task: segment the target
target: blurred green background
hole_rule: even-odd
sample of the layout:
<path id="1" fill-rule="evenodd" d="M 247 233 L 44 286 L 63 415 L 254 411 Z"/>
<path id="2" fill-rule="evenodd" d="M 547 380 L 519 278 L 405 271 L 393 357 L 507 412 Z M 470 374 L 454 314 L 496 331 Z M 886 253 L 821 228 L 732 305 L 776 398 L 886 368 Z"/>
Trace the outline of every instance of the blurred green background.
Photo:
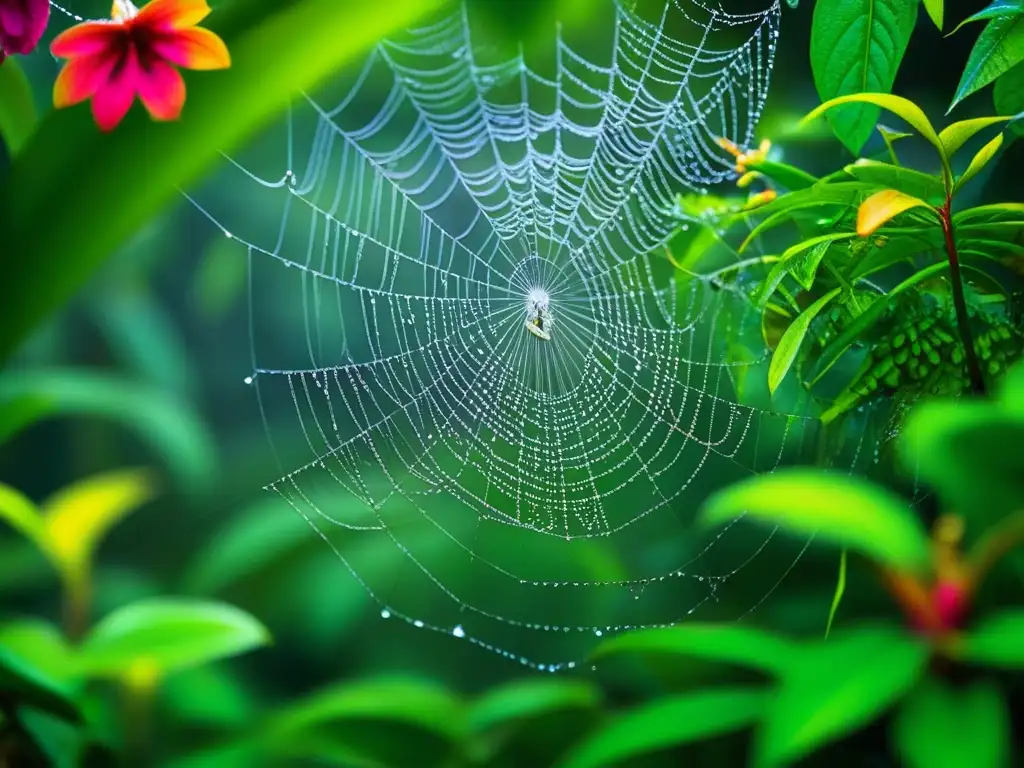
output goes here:
<path id="1" fill-rule="evenodd" d="M 147 469 L 134 491 L 122 489 L 125 514 L 101 540 L 91 576 L 86 615 L 77 615 L 47 558 L 22 536 L 0 527 L 0 640 L 46 620 L 78 632 L 133 600 L 167 595 L 223 601 L 259 617 L 274 643 L 239 658 L 171 675 L 152 692 L 141 738 L 121 712 L 123 695 L 97 691 L 91 717 L 112 744 L 128 743 L 139 764 L 183 759 L 252 729 L 264 716 L 325 686 L 385 674 L 435 682 L 460 695 L 478 694 L 496 685 L 539 675 L 527 665 L 443 633 L 381 618 L 381 609 L 333 550 L 279 494 L 262 489 L 308 458 L 296 415 L 287 398 L 271 398 L 264 414 L 245 379 L 252 371 L 250 343 L 256 337 L 261 360 L 290 359 L 294 344 L 306 338 L 306 308 L 297 281 L 251 293 L 248 254 L 177 193 L 62 307 L 19 346 L 0 376 L 0 403 L 39 397 L 54 405 L 46 418 L 6 433 L 0 423 L 0 480 L 38 502 L 85 478 L 108 477 L 111 489 L 125 480 L 124 467 Z M 699 619 L 737 621 L 800 634 L 820 633 L 834 590 L 835 554 L 753 526 L 738 526 L 719 539 L 689 529 L 692 513 L 708 493 L 747 474 L 723 461 L 706 468 L 686 493 L 684 513 L 612 546 L 598 540 L 568 562 L 540 536 L 506 533 L 470 545 L 525 578 L 611 582 L 645 573 L 661 573 L 702 554 L 690 576 L 641 589 L 504 588 L 466 558 L 431 550 L 429 531 L 416 531 L 416 509 L 390 508 L 433 572 L 470 602 L 503 617 L 574 627 L 681 621 L 697 606 Z M 597 641 L 591 632 L 535 632 L 463 615 L 420 574 L 386 535 L 353 533 L 327 536 L 387 605 L 445 628 L 464 622 L 468 632 L 515 656 L 539 662 L 582 659 Z M 808 44 L 813 3 L 784 10 L 770 94 L 758 134 L 775 142 L 787 162 L 823 174 L 852 159 L 830 133 L 796 132 L 796 120 L 819 103 L 809 69 Z M 550 48 L 556 18 L 562 20 L 582 49 L 606 39 L 606 10 L 578 0 L 476 0 L 470 4 L 477 24 L 501 45 Z M 915 100 L 930 116 L 944 113 L 974 41 L 970 34 L 944 38 L 921 14 L 893 92 Z M 248 226 L 276 225 L 280 211 L 217 164 L 188 192 Z M 643 666 L 590 670 L 571 672 L 584 687 L 599 678 L 612 701 L 634 701 L 670 688 L 690 673 L 684 668 Z M 1021 143 L 1013 141 L 964 201 L 1020 200 Z M 280 168 L 288 141 L 281 120 L 234 152 L 250 168 Z M 42 116 L 50 110 L 50 91 L 58 65 L 43 49 L 22 60 Z M 364 503 L 327 483 L 317 504 L 350 521 L 369 519 Z M 1 244 L 4 264 L 56 277 L 62 265 Z M 852 614 L 877 599 L 879 587 L 853 573 L 844 608 Z M 89 178 L 69 180 L 71 204 L 55 193 L 34 210 L 56 212 L 87 199 Z M 983 92 L 956 108 L 959 119 L 992 114 L 990 96 Z M 213 17 L 241 18 L 259 11 L 222 2 Z M 208 765 L 250 765 L 251 756 L 214 755 Z M 91 210 L 92 227 L 99 233 L 118 213 Z M 264 51 L 264 66 L 288 69 L 289 59 Z M 87 16 L 104 14 L 104 3 L 83 4 L 73 10 Z M 763 427 L 777 454 L 782 423 Z M 982 7 L 984 2 L 955 3 L 958 18 Z M 469 538 L 473 520 L 444 523 Z M 792 437 L 784 461 L 804 459 Z M 250 334 L 250 296 L 256 297 L 257 328 Z M 568 738 L 578 725 L 561 723 L 553 731 Z M 126 170 L 124 183 L 146 185 L 146 179 Z M 382 28 L 389 25 L 387 3 L 378 5 Z M 354 756 L 316 764 L 362 764 Z M 91 130 L 81 114 L 65 125 Z M 754 453 L 744 457 L 748 466 L 766 459 Z M 398 764 L 429 764 L 406 756 Z"/>

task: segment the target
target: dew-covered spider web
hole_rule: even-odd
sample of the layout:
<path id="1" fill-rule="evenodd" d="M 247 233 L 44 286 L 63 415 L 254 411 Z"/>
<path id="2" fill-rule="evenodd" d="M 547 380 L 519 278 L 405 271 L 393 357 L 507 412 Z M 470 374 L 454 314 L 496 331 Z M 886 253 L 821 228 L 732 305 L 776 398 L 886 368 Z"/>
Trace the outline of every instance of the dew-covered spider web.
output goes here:
<path id="1" fill-rule="evenodd" d="M 744 321 L 758 319 L 741 292 L 720 280 L 679 278 L 662 249 L 679 224 L 676 194 L 701 193 L 735 178 L 733 159 L 717 143 L 721 137 L 749 147 L 767 95 L 780 21 L 778 1 L 751 13 L 728 9 L 726 0 L 671 0 L 647 5 L 611 4 L 581 30 L 556 27 L 541 44 L 508 49 L 461 3 L 376 47 L 361 66 L 295 103 L 286 121 L 246 158 L 227 158 L 214 191 L 190 193 L 190 200 L 237 246 L 250 265 L 253 367 L 249 376 L 283 469 L 269 487 L 308 520 L 386 617 L 439 632 L 544 670 L 574 667 L 598 638 L 635 627 L 670 625 L 725 603 L 727 590 L 782 536 L 738 523 L 702 536 L 693 530 L 694 515 L 709 492 L 752 473 L 770 471 L 803 446 L 811 419 L 795 405 L 782 410 L 749 404 L 736 395 L 742 377 L 763 365 L 767 355 L 734 355 Z M 736 619 L 769 595 L 800 552 L 799 546 L 779 570 L 753 571 L 760 600 L 726 609 Z M 330 596 L 332 583 L 310 585 Z"/>

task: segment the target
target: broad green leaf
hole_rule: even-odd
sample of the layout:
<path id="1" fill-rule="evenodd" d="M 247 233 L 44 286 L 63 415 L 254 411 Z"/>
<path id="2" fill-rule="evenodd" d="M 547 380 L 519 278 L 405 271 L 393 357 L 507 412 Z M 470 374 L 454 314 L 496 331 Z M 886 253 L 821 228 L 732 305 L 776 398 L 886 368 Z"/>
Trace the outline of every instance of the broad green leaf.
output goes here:
<path id="1" fill-rule="evenodd" d="M 929 17 L 935 25 L 937 29 L 942 30 L 944 21 L 944 0 L 922 0 Z"/>
<path id="2" fill-rule="evenodd" d="M 1003 134 L 1000 133 L 977 152 L 965 172 L 958 178 L 954 187 L 954 191 L 959 189 L 966 183 L 975 176 L 991 161 L 1002 145 L 1003 141 Z"/>
<path id="3" fill-rule="evenodd" d="M 760 172 L 787 190 L 794 191 L 805 189 L 817 183 L 819 179 L 797 167 L 781 162 L 764 160 L 760 162 L 747 163 L 747 167 L 751 170 Z"/>
<path id="4" fill-rule="evenodd" d="M 1015 609 L 1005 611 L 982 620 L 975 629 L 962 638 L 956 650 L 957 659 L 1001 669 L 1024 670 L 1024 610 Z"/>
<path id="5" fill-rule="evenodd" d="M 49 544 L 48 535 L 42 518 L 35 504 L 17 490 L 0 483 L 0 520 L 4 521 L 29 540 L 44 553 L 48 552 Z"/>
<path id="6" fill-rule="evenodd" d="M 1018 447 L 1024 444 L 1024 417 L 986 402 L 934 402 L 923 403 L 912 412 L 906 421 L 899 445 L 904 465 L 926 484 L 937 492 L 945 508 L 954 509 L 968 520 L 969 528 L 976 534 L 1008 513 L 1024 506 L 1024 456 Z"/>
<path id="7" fill-rule="evenodd" d="M 0 644 L 0 696 L 12 698 L 19 703 L 32 706 L 55 715 L 69 722 L 81 722 L 81 715 L 71 693 L 62 683 L 48 675 L 20 656 Z"/>
<path id="8" fill-rule="evenodd" d="M 774 351 L 769 367 L 768 377 L 769 389 L 772 394 L 777 390 L 796 358 L 800 347 L 815 317 L 842 291 L 842 287 L 837 287 L 820 298 L 798 315 L 783 335 Z"/>
<path id="9" fill-rule="evenodd" d="M 592 768 L 620 764 L 632 764 L 645 755 L 725 734 L 750 726 L 758 720 L 770 705 L 770 696 L 766 691 L 748 687 L 724 687 L 714 690 L 690 692 L 656 700 L 620 715 L 581 743 L 564 759 L 557 764 L 558 768 Z"/>
<path id="10" fill-rule="evenodd" d="M 863 237 L 867 237 L 893 218 L 909 210 L 920 207 L 932 210 L 932 206 L 920 199 L 895 190 L 881 190 L 868 198 L 859 206 L 857 221 L 857 234 Z"/>
<path id="11" fill-rule="evenodd" d="M 272 753 L 288 757 L 337 755 L 361 765 L 441 765 L 467 733 L 466 711 L 462 702 L 441 686 L 417 679 L 379 678 L 341 684 L 317 694 L 280 713 L 266 728 L 264 743 Z"/>
<path id="12" fill-rule="evenodd" d="M 162 457 L 177 480 L 188 490 L 201 491 L 208 487 L 216 475 L 216 456 L 211 435 L 189 404 L 161 389 L 121 379 L 112 375 L 79 369 L 73 370 L 52 369 L 20 373 L 0 378 L 0 402 L 12 402 L 27 396 L 33 397 L 48 417 L 62 416 L 97 417 L 120 423 L 134 432 L 158 454 Z"/>
<path id="13" fill-rule="evenodd" d="M 914 28 L 918 11 L 919 0 L 818 0 L 815 5 L 812 23 L 810 53 L 814 81 L 820 98 L 827 103 L 835 104 L 835 98 L 864 93 L 888 93 L 892 87 L 901 61 Z M 827 116 L 836 135 L 852 153 L 857 154 L 873 132 L 879 116 L 879 109 L 866 100 L 850 101 Z"/>
<path id="14" fill-rule="evenodd" d="M 1024 61 L 1024 13 L 1018 12 L 1012 15 L 997 16 L 990 21 L 980 34 L 972 50 L 951 105 L 950 110 L 970 94 L 990 83 L 1016 65 Z"/>
<path id="15" fill-rule="evenodd" d="M 41 509 L 48 535 L 50 554 L 60 569 L 72 579 L 84 578 L 89 568 L 96 547 L 109 530 L 126 515 L 152 499 L 156 490 L 156 479 L 149 471 L 138 469 L 114 471 L 92 477 L 65 488 L 44 502 Z"/>
<path id="16" fill-rule="evenodd" d="M 1018 135 L 1024 134 L 1024 125 L 1019 117 L 1024 111 L 1024 62 L 1013 67 L 996 80 L 993 92 L 994 107 L 999 114 L 1012 115 L 1016 117 L 1010 125 L 1010 129 Z"/>
<path id="17" fill-rule="evenodd" d="M 948 262 L 942 261 L 919 271 L 896 286 L 887 293 L 881 296 L 855 319 L 845 327 L 836 338 L 832 340 L 818 356 L 811 369 L 810 384 L 816 383 L 843 355 L 857 341 L 884 315 L 890 301 L 896 296 L 917 284 L 948 270 Z"/>
<path id="18" fill-rule="evenodd" d="M 779 526 L 799 536 L 813 536 L 862 553 L 880 563 L 897 568 L 922 572 L 928 568 L 931 558 L 929 538 L 907 502 L 881 487 L 855 477 L 828 471 L 801 469 L 786 469 L 744 480 L 714 494 L 706 504 L 701 515 L 702 525 L 716 525 L 726 523 L 742 516 Z"/>
<path id="19" fill-rule="evenodd" d="M 943 129 L 939 135 L 947 155 L 951 160 L 957 151 L 980 131 L 993 125 L 1007 122 L 1013 117 L 989 117 L 966 120 L 954 123 Z"/>
<path id="20" fill-rule="evenodd" d="M 1006 704 L 999 690 L 990 683 L 977 682 L 969 687 L 952 688 L 937 678 L 925 678 L 901 706 L 894 723 L 894 737 L 898 751 L 907 768 L 960 768 L 968 765 L 974 768 L 1001 768 L 1009 763 L 1010 724 Z"/>
<path id="21" fill-rule="evenodd" d="M 439 4 L 434 0 L 392 0 L 384 10 L 379 3 L 362 0 L 340 3 L 335 0 L 301 0 L 284 4 L 275 0 L 253 0 L 232 4 L 210 17 L 210 26 L 223 37 L 232 55 L 232 68 L 188 79 L 188 101 L 181 122 L 155 123 L 136 107 L 114 133 L 96 131 L 87 106 L 55 111 L 45 119 L 17 157 L 0 189 L 0 225 L 6 252 L 21 255 L 11 260 L 0 286 L 0 306 L 4 306 L 4 321 L 0 326 L 0 358 L 1 362 L 37 323 L 63 304 L 113 251 L 182 188 L 194 183 L 222 152 L 230 152 L 285 108 L 292 97 L 312 89 L 392 31 L 409 26 L 417 17 Z"/>
<path id="22" fill-rule="evenodd" d="M 732 624 L 710 624 L 688 623 L 679 626 L 638 630 L 624 633 L 601 643 L 593 654 L 595 659 L 621 654 L 660 654 L 705 660 L 751 668 L 775 675 L 780 673 L 794 661 L 794 647 L 784 637 L 751 627 Z"/>
<path id="23" fill-rule="evenodd" d="M 948 36 L 956 33 L 961 28 L 966 25 L 974 22 L 1008 16 L 1012 16 L 1024 13 L 1024 0 L 994 0 L 988 6 L 965 19 L 958 24 Z"/>
<path id="24" fill-rule="evenodd" d="M 91 676 L 124 675 L 136 664 L 150 665 L 163 674 L 241 654 L 267 644 L 270 639 L 266 628 L 250 615 L 234 607 L 218 603 L 179 599 L 152 599 L 128 605 L 107 616 L 89 633 L 81 647 L 80 662 L 83 673 Z"/>
<path id="25" fill-rule="evenodd" d="M 945 197 L 945 187 L 941 178 L 912 169 L 863 158 L 845 167 L 845 171 L 859 180 L 882 187 L 893 189 L 924 200 L 935 205 L 941 204 Z"/>
<path id="26" fill-rule="evenodd" d="M 799 664 L 794 664 L 780 682 L 776 695 L 768 709 L 756 746 L 758 766 L 771 766 L 792 764 L 816 749 L 864 726 L 883 713 L 912 687 L 924 671 L 930 652 L 929 646 L 898 628 L 871 628 L 831 636 L 829 640 L 806 646 L 801 651 Z"/>
<path id="27" fill-rule="evenodd" d="M 0 67 L 0 142 L 6 145 L 9 155 L 13 156 L 18 153 L 34 131 L 37 121 L 37 115 L 30 84 L 16 59 L 8 57 Z"/>
<path id="28" fill-rule="evenodd" d="M 832 109 L 846 104 L 861 103 L 872 104 L 890 111 L 902 119 L 935 147 L 942 152 L 942 145 L 932 125 L 922 110 L 913 101 L 886 93 L 857 93 L 852 95 L 838 97 L 829 100 L 820 105 L 805 116 L 801 122 L 807 123 L 817 118 Z"/>
<path id="29" fill-rule="evenodd" d="M 481 696 L 469 709 L 468 718 L 470 730 L 482 731 L 541 716 L 573 709 L 596 709 L 602 701 L 602 693 L 594 684 L 583 680 L 563 679 L 537 679 L 531 678 L 512 682 L 490 690 Z"/>

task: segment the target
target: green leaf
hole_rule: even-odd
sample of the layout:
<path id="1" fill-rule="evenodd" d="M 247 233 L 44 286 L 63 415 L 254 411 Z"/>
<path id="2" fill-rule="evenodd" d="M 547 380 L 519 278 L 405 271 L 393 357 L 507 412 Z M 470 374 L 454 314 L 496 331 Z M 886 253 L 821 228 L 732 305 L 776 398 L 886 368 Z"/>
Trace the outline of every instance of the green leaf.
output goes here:
<path id="1" fill-rule="evenodd" d="M 0 645 L 52 679 L 64 685 L 73 684 L 75 676 L 74 652 L 58 628 L 51 624 L 37 619 L 28 619 L 6 623 L 0 626 Z"/>
<path id="2" fill-rule="evenodd" d="M 490 690 L 479 698 L 470 709 L 468 719 L 470 728 L 475 731 L 482 731 L 549 714 L 575 709 L 594 709 L 600 705 L 603 695 L 597 686 L 585 680 L 537 679 L 531 678 L 512 682 Z"/>
<path id="3" fill-rule="evenodd" d="M 196 666 L 244 653 L 266 644 L 271 640 L 265 627 L 245 612 L 224 604 L 200 601 L 165 599 L 151 599 L 126 606 L 105 617 L 89 634 L 81 647 L 80 660 L 82 672 L 90 676 L 121 675 L 138 663 L 154 666 L 163 673 Z"/>
<path id="4" fill-rule="evenodd" d="M 913 136 L 913 134 L 908 132 L 898 131 L 878 123 L 877 129 L 885 142 L 892 164 L 899 166 L 899 161 L 895 150 L 895 146 L 896 141 Z"/>
<path id="5" fill-rule="evenodd" d="M 35 504 L 17 490 L 0 483 L 0 518 L 29 540 L 44 553 L 48 553 L 49 541 L 43 520 Z"/>
<path id="6" fill-rule="evenodd" d="M 44 416 L 50 408 L 49 402 L 45 397 L 29 394 L 25 394 L 5 400 L 0 400 L 0 446 L 21 431 Z"/>
<path id="7" fill-rule="evenodd" d="M 814 81 L 820 98 L 825 101 L 854 94 L 890 92 L 915 24 L 918 11 L 918 0 L 818 0 L 814 10 L 811 33 L 810 54 Z M 862 100 L 851 102 L 827 116 L 839 140 L 855 155 L 859 152 L 874 130 L 879 114 L 879 109 Z"/>
<path id="8" fill-rule="evenodd" d="M 953 218 L 954 224 L 961 226 L 980 219 L 984 219 L 988 222 L 1010 220 L 1019 220 L 1024 218 L 1024 203 L 999 203 L 979 206 L 955 213 Z"/>
<path id="9" fill-rule="evenodd" d="M 861 279 L 875 272 L 908 260 L 913 256 L 942 248 L 944 244 L 941 230 L 936 221 L 936 225 L 928 228 L 922 227 L 919 234 L 898 235 L 890 237 L 876 238 L 873 242 L 873 247 L 858 261 L 854 264 L 849 276 L 851 282 Z"/>
<path id="10" fill-rule="evenodd" d="M 929 17 L 935 25 L 937 29 L 941 31 L 943 27 L 944 17 L 944 0 L 922 0 Z"/>
<path id="11" fill-rule="evenodd" d="M 967 120 L 954 123 L 943 129 L 939 135 L 947 155 L 951 160 L 957 151 L 980 131 L 993 125 L 1007 122 L 1013 117 L 988 117 Z"/>
<path id="12" fill-rule="evenodd" d="M 439 4 L 434 0 L 394 0 L 385 7 L 371 1 L 304 0 L 282 4 L 279 0 L 253 0 L 232 5 L 211 17 L 211 27 L 224 38 L 232 55 L 232 68 L 189 78 L 187 103 L 181 122 L 157 124 L 135 108 L 115 133 L 100 133 L 85 106 L 51 112 L 22 150 L 0 188 L 0 232 L 4 233 L 5 252 L 22 255 L 11 261 L 0 284 L 0 306 L 4 306 L 4 321 L 0 326 L 0 358 L 1 362 L 38 322 L 64 303 L 115 248 L 175 195 L 175 189 L 193 184 L 222 152 L 230 152 L 285 108 L 291 97 L 310 90 L 391 32 L 409 25 L 421 14 Z"/>
<path id="13" fill-rule="evenodd" d="M 996 80 L 993 92 L 994 107 L 999 114 L 1016 116 L 1010 126 L 1013 131 L 1018 135 L 1024 134 L 1024 126 L 1019 118 L 1024 111 L 1024 62 L 1013 67 Z"/>
<path id="14" fill-rule="evenodd" d="M 783 335 L 773 354 L 769 367 L 768 380 L 770 392 L 774 394 L 795 360 L 800 347 L 809 330 L 811 323 L 824 307 L 836 297 L 842 291 L 842 287 L 837 287 L 820 298 L 798 315 Z"/>
<path id="15" fill-rule="evenodd" d="M 929 646 L 895 628 L 871 628 L 834 636 L 827 641 L 805 646 L 800 655 L 801 662 L 792 666 L 781 682 L 758 737 L 757 747 L 758 765 L 771 766 L 793 763 L 814 750 L 868 724 L 892 705 L 918 680 L 925 668 L 929 655 Z"/>
<path id="16" fill-rule="evenodd" d="M 133 431 L 162 456 L 180 483 L 190 490 L 204 490 L 217 474 L 216 457 L 212 436 L 187 403 L 161 389 L 123 380 L 111 375 L 79 369 L 71 370 L 52 369 L 21 373 L 0 378 L 0 402 L 15 402 L 26 397 L 34 397 L 39 408 L 46 407 L 45 416 L 83 416 L 100 417 L 120 423 Z"/>
<path id="17" fill-rule="evenodd" d="M 9 155 L 13 156 L 18 153 L 34 131 L 37 121 L 37 115 L 30 83 L 15 58 L 7 58 L 0 67 L 0 138 L 7 147 Z"/>
<path id="18" fill-rule="evenodd" d="M 933 210 L 931 206 L 923 200 L 895 190 L 886 189 L 875 193 L 862 202 L 858 210 L 857 223 L 857 234 L 862 237 L 866 237 L 872 234 L 879 228 L 895 217 L 905 212 L 919 207 Z"/>
<path id="19" fill-rule="evenodd" d="M 563 760 L 556 765 L 560 768 L 595 768 L 617 764 L 634 764 L 641 756 L 732 732 L 751 725 L 759 719 L 769 705 L 769 695 L 764 691 L 747 687 L 734 687 L 681 694 L 660 699 L 620 715 L 580 744 Z"/>
<path id="20" fill-rule="evenodd" d="M 750 162 L 746 164 L 748 169 L 759 172 L 784 188 L 791 191 L 805 189 L 817 183 L 819 179 L 797 167 L 785 163 L 765 160 L 758 162 Z"/>
<path id="21" fill-rule="evenodd" d="M 972 159 L 968 167 L 962 175 L 958 178 L 954 187 L 954 191 L 958 190 L 966 183 L 980 172 L 992 159 L 1001 147 L 1003 142 L 1003 134 L 1000 133 L 983 147 L 978 152 Z"/>
<path id="22" fill-rule="evenodd" d="M 965 25 L 971 23 L 978 21 L 1016 15 L 1024 13 L 1024 0 L 994 0 L 987 7 L 965 19 L 959 24 L 953 30 L 948 36 L 954 34 Z"/>
<path id="23" fill-rule="evenodd" d="M 1006 704 L 998 688 L 989 683 L 978 682 L 966 688 L 952 689 L 937 678 L 926 678 L 910 695 L 901 707 L 894 723 L 894 737 L 900 755 L 907 768 L 960 768 L 968 765 L 974 768 L 999 768 L 1009 764 L 1010 725 Z"/>
<path id="24" fill-rule="evenodd" d="M 594 660 L 620 654 L 657 654 L 699 659 L 746 667 L 772 674 L 779 674 L 794 661 L 795 650 L 790 642 L 781 636 L 751 627 L 732 624 L 710 624 L 689 623 L 678 626 L 637 630 L 621 634 L 601 643 L 593 654 Z"/>
<path id="25" fill-rule="evenodd" d="M 989 22 L 978 38 L 973 48 L 949 110 L 969 95 L 988 84 L 1024 60 L 1024 14 L 1019 12 L 1013 15 L 998 16 Z"/>
<path id="26" fill-rule="evenodd" d="M 462 702 L 441 686 L 420 680 L 397 678 L 380 678 L 339 685 L 315 695 L 280 714 L 266 729 L 265 744 L 274 753 L 285 757 L 338 755 L 362 764 L 389 765 L 440 765 L 466 733 L 466 713 Z"/>
<path id="27" fill-rule="evenodd" d="M 825 631 L 825 638 L 827 639 L 830 633 L 839 606 L 845 593 L 847 574 L 847 550 L 845 547 L 841 552 L 838 576 L 832 602 L 830 608 Z"/>
<path id="28" fill-rule="evenodd" d="M 945 188 L 941 178 L 912 169 L 873 160 L 862 158 L 844 168 L 845 171 L 859 180 L 882 187 L 896 190 L 936 205 L 944 202 Z"/>
<path id="29" fill-rule="evenodd" d="M 872 104 L 885 109 L 901 118 L 934 146 L 942 152 L 943 147 L 932 125 L 922 110 L 913 101 L 886 93 L 857 93 L 852 95 L 836 97 L 825 102 L 806 115 L 801 122 L 805 124 L 817 118 L 832 109 L 847 104 L 861 103 Z"/>
<path id="30" fill-rule="evenodd" d="M 11 697 L 20 704 L 30 705 L 68 721 L 78 723 L 82 720 L 77 704 L 73 701 L 70 691 L 62 684 L 4 646 L 0 645 L 0 695 Z"/>
<path id="31" fill-rule="evenodd" d="M 208 665 L 185 670 L 171 677 L 163 686 L 160 693 L 162 702 L 177 720 L 227 728 L 241 728 L 250 723 L 256 709 L 256 704 L 232 671 L 222 665 Z"/>
<path id="32" fill-rule="evenodd" d="M 749 478 L 714 494 L 706 504 L 700 518 L 703 525 L 723 524 L 745 515 L 753 519 L 780 526 L 797 535 L 813 536 L 862 553 L 879 562 L 893 567 L 921 572 L 927 569 L 931 561 L 930 541 L 918 519 L 906 501 L 879 486 L 849 475 L 808 469 L 786 469 Z"/>
<path id="33" fill-rule="evenodd" d="M 86 479 L 64 489 L 46 501 L 41 508 L 48 535 L 49 552 L 59 569 L 73 581 L 86 578 L 96 548 L 109 529 L 128 514 L 152 499 L 156 491 L 156 480 L 150 472 L 142 469 L 129 469 L 109 472 Z"/>
<path id="34" fill-rule="evenodd" d="M 1024 670 L 1024 610 L 1016 609 L 1002 612 L 981 621 L 975 629 L 964 637 L 958 645 L 956 651 L 957 658 L 977 664 L 1001 669 Z"/>

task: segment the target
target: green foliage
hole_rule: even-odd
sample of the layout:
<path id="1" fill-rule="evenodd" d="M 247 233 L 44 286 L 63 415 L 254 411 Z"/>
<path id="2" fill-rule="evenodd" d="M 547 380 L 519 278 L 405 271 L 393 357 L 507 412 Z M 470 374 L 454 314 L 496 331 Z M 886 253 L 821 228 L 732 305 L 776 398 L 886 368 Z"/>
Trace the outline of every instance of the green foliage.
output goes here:
<path id="1" fill-rule="evenodd" d="M 1024 670 L 1024 611 L 1017 609 L 999 613 L 980 622 L 975 631 L 962 640 L 962 644 L 957 650 L 958 658 L 978 664 L 1007 669 Z"/>
<path id="2" fill-rule="evenodd" d="M 891 89 L 916 22 L 919 0 L 819 0 L 815 3 L 810 49 L 811 65 L 818 94 L 824 100 L 856 93 L 873 92 L 887 93 Z M 840 140 L 854 154 L 860 151 L 874 130 L 879 114 L 877 106 L 859 103 L 846 106 L 829 115 L 829 121 Z"/>
<path id="3" fill-rule="evenodd" d="M 16 155 L 34 131 L 38 119 L 30 85 L 17 61 L 12 59 L 0 66 L 0 138 L 11 155 Z"/>
<path id="4" fill-rule="evenodd" d="M 982 20 L 988 21 L 975 43 L 954 97 L 950 109 L 969 95 L 992 82 L 1024 60 L 1024 5 L 1018 0 L 994 0 L 991 5 L 962 22 L 954 32 L 967 23 Z"/>
<path id="5" fill-rule="evenodd" d="M 62 682 L 53 678 L 26 660 L 11 652 L 5 646 L 0 646 L 0 697 L 10 697 L 23 704 L 46 711 L 71 722 L 81 722 L 81 714 L 72 694 Z"/>
<path id="6" fill-rule="evenodd" d="M 998 113 L 1017 116 L 1024 112 L 1024 62 L 1014 66 L 997 79 L 993 91 L 993 101 L 995 109 Z M 1019 135 L 1023 129 L 1019 120 L 1012 124 L 1013 130 Z"/>
<path id="7" fill-rule="evenodd" d="M 743 515 L 772 524 L 777 524 L 801 535 L 814 535 L 868 555 L 882 563 L 899 568 L 920 571 L 926 568 L 931 556 L 928 540 L 915 515 L 901 499 L 867 482 L 841 474 L 792 469 L 754 477 L 732 486 L 711 497 L 705 506 L 702 518 L 705 524 L 723 524 Z"/>

